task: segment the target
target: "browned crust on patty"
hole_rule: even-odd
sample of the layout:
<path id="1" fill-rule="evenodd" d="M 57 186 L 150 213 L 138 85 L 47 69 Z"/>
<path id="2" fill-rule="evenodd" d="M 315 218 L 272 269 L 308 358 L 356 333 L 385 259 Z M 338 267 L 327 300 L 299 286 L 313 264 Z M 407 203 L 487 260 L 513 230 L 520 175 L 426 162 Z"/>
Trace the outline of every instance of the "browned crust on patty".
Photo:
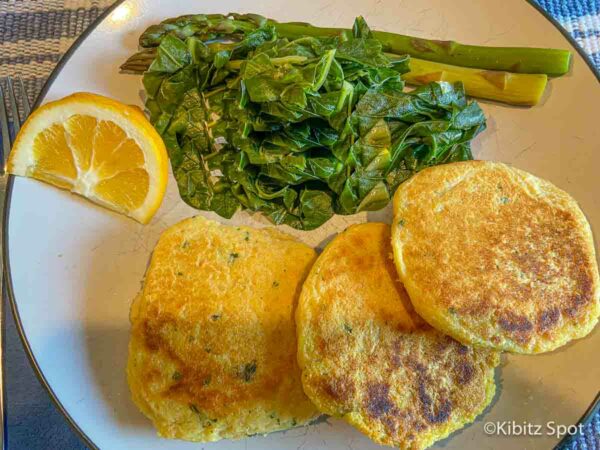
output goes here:
<path id="1" fill-rule="evenodd" d="M 424 170 L 399 188 L 394 199 L 395 224 L 393 228 L 393 242 L 398 270 L 416 309 L 428 322 L 462 342 L 522 353 L 533 353 L 551 350 L 591 331 L 600 314 L 598 270 L 590 227 L 577 204 L 569 195 L 547 182 L 527 173 L 499 163 L 472 161 L 446 165 Z"/>
<path id="2" fill-rule="evenodd" d="M 352 226 L 333 240 L 318 259 L 304 285 L 296 314 L 299 348 L 299 359 L 305 392 L 322 412 L 341 417 L 379 443 L 407 449 L 423 448 L 473 420 L 491 400 L 494 390 L 493 372 L 500 359 L 495 352 L 467 347 L 429 327 L 416 314 L 394 268 L 391 256 L 390 228 L 387 224 L 370 223 Z"/>
<path id="3" fill-rule="evenodd" d="M 198 441 L 245 437 L 249 434 L 270 432 L 303 424 L 319 414 L 303 392 L 297 360 L 294 309 L 301 286 L 316 256 L 314 250 L 289 236 L 271 229 L 258 230 L 245 227 L 229 227 L 198 217 L 181 222 L 164 232 L 154 250 L 142 291 L 132 306 L 131 316 L 132 328 L 128 367 L 128 380 L 134 401 L 153 422 L 162 436 Z"/>

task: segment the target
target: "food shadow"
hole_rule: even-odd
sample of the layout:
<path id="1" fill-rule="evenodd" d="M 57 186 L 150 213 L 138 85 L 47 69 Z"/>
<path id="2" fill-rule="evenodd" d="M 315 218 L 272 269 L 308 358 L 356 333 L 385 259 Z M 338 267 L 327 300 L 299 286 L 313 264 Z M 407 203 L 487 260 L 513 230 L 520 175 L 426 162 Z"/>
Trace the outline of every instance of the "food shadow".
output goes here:
<path id="1" fill-rule="evenodd" d="M 366 215 L 367 219 L 367 222 L 379 222 L 389 224 L 391 225 L 393 218 L 393 212 L 392 199 L 384 208 L 374 211 L 368 211 Z"/>
<path id="2" fill-rule="evenodd" d="M 126 372 L 130 326 L 128 318 L 131 303 L 140 287 L 144 272 L 147 266 L 143 258 L 150 260 L 151 253 L 145 248 L 129 249 L 124 242 L 128 238 L 121 235 L 132 235 L 126 231 L 143 226 L 133 223 L 126 223 L 123 231 L 119 232 L 122 228 L 115 229 L 109 234 L 99 237 L 94 249 L 94 255 L 90 255 L 90 263 L 86 277 L 85 305 L 83 306 L 84 324 L 83 331 L 89 368 L 93 378 L 92 383 L 96 386 L 113 418 L 120 427 L 134 428 L 138 431 L 154 433 L 150 423 L 138 410 L 132 401 L 127 383 Z M 112 258 L 116 258 L 113 264 L 109 263 Z M 122 221 L 131 221 L 124 217 Z M 124 247 L 120 252 L 119 246 Z"/>

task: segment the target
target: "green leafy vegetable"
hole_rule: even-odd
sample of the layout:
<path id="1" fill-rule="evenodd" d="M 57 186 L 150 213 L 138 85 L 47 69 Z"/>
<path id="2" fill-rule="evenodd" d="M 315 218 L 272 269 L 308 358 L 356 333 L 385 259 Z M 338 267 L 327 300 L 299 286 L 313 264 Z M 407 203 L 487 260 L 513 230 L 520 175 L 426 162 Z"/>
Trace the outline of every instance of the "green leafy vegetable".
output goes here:
<path id="1" fill-rule="evenodd" d="M 571 52 L 567 50 L 543 48 L 519 47 L 496 47 L 468 45 L 453 41 L 443 41 L 426 39 L 383 31 L 374 31 L 373 35 L 380 42 L 385 52 L 398 55 L 409 55 L 422 61 L 427 61 L 456 66 L 517 73 L 538 74 L 546 74 L 550 76 L 562 76 L 569 71 L 571 60 Z M 145 48 L 158 46 L 165 35 L 173 35 L 183 39 L 195 35 L 204 40 L 216 39 L 224 33 L 240 35 L 251 32 L 268 24 L 274 27 L 278 35 L 290 39 L 311 36 L 346 36 L 350 34 L 350 30 L 339 28 L 320 28 L 307 23 L 294 22 L 282 23 L 253 14 L 231 14 L 227 15 L 214 14 L 210 15 L 189 15 L 167 20 L 152 26 L 140 37 L 140 45 Z M 133 70 L 144 60 L 144 56 L 138 54 L 129 66 Z M 364 22 L 355 24 L 352 31 L 357 33 Z"/>
<path id="2" fill-rule="evenodd" d="M 374 37 L 363 18 L 357 18 L 352 32 L 329 37 L 303 36 L 293 39 L 279 37 L 272 23 L 256 15 L 206 16 L 200 15 L 174 19 L 149 28 L 139 40 L 144 46 L 157 46 L 155 56 L 143 78 L 152 122 L 165 141 L 181 197 L 194 208 L 213 211 L 228 219 L 239 209 L 263 212 L 273 223 L 306 230 L 317 228 L 335 214 L 351 214 L 385 207 L 399 184 L 416 172 L 428 166 L 472 158 L 469 141 L 485 128 L 485 118 L 477 104 L 467 102 L 462 83 L 435 82 L 404 93 L 401 75 L 408 71 L 408 55 L 391 60 L 383 53 L 381 42 Z"/>

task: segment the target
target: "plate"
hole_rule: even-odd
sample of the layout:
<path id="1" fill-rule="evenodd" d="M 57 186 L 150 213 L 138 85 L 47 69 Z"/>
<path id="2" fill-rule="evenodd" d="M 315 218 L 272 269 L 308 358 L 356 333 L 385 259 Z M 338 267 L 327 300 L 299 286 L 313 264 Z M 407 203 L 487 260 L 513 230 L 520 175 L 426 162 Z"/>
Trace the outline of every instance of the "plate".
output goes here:
<path id="1" fill-rule="evenodd" d="M 143 226 L 65 192 L 28 179 L 12 179 L 7 219 L 11 298 L 23 340 L 41 379 L 89 446 L 110 449 L 326 449 L 381 449 L 343 422 L 332 418 L 312 426 L 241 440 L 201 445 L 158 439 L 151 425 L 131 403 L 125 377 L 129 327 L 128 308 L 140 285 L 151 251 L 161 232 L 179 220 L 199 213 L 181 202 L 171 177 L 163 206 L 149 225 Z M 254 12 L 285 21 L 306 21 L 323 26 L 349 26 L 356 15 L 363 14 L 373 28 L 488 45 L 523 45 L 568 48 L 575 52 L 571 74 L 552 81 L 541 105 L 533 108 L 514 108 L 481 102 L 488 118 L 488 129 L 474 141 L 474 153 L 478 158 L 505 161 L 549 180 L 572 194 L 586 212 L 596 236 L 600 235 L 600 187 L 596 173 L 600 163 L 600 88 L 592 70 L 557 28 L 525 0 L 475 2 L 435 0 L 305 0 L 296 3 L 279 0 L 257 0 L 250 5 L 240 0 L 222 0 L 218 2 L 129 0 L 115 7 L 84 39 L 80 39 L 65 63 L 55 72 L 44 94 L 44 102 L 78 91 L 98 92 L 140 106 L 141 77 L 118 74 L 118 66 L 136 49 L 138 36 L 148 25 L 183 13 Z M 575 424 L 598 392 L 600 377 L 597 350 L 600 346 L 599 326 L 590 336 L 549 354 L 534 356 L 505 355 L 497 372 L 498 392 L 493 403 L 478 420 L 439 445 L 448 449 L 549 448 L 559 441 L 557 425 Z M 288 230 L 310 245 L 320 247 L 351 223 L 367 221 L 390 221 L 390 210 L 335 218 L 312 233 Z M 486 422 L 541 425 L 541 436 L 486 435 Z M 240 212 L 229 222 L 265 226 L 266 220 Z"/>

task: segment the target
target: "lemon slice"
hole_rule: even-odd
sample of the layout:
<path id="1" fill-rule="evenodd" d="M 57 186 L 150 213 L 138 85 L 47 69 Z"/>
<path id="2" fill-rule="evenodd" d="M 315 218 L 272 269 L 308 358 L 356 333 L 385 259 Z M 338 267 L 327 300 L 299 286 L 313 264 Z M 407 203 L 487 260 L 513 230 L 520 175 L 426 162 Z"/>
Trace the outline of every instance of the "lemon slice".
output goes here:
<path id="1" fill-rule="evenodd" d="M 7 170 L 11 174 L 35 178 L 81 195 L 98 204 L 131 217 L 142 223 L 147 223 L 161 204 L 166 188 L 168 173 L 167 155 L 163 141 L 138 107 L 126 105 L 104 96 L 87 93 L 77 93 L 62 99 L 48 103 L 33 112 L 19 132 L 9 158 Z"/>

